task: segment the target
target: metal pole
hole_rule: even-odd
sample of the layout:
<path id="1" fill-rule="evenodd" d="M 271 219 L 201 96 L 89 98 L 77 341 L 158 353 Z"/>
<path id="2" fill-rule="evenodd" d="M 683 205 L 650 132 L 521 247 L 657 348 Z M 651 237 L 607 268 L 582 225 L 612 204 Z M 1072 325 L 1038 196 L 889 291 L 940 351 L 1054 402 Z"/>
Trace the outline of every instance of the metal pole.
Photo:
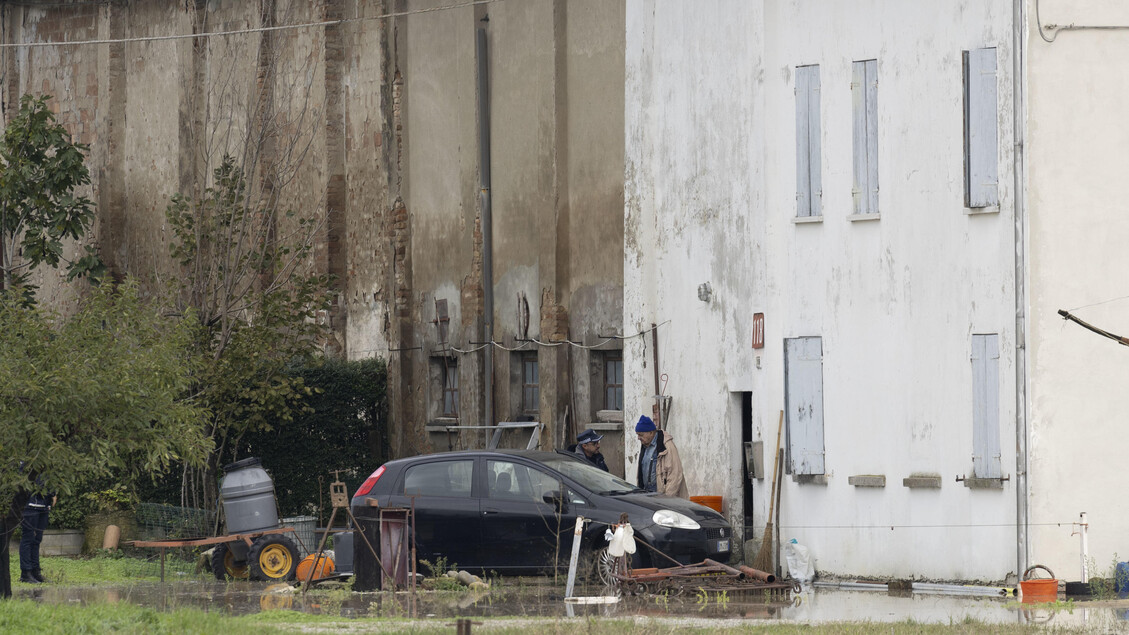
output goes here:
<path id="1" fill-rule="evenodd" d="M 1013 0 L 1013 138 L 1013 152 L 1014 211 L 1013 216 L 1015 319 L 1016 330 L 1015 353 L 1016 392 L 1015 396 L 1016 484 L 1016 565 L 1017 579 L 1021 578 L 1029 563 L 1028 458 L 1028 422 L 1026 396 L 1027 381 L 1025 336 L 1026 328 L 1026 266 L 1025 243 L 1026 238 L 1025 173 L 1025 118 L 1024 87 L 1026 39 L 1025 0 Z"/>
<path id="2" fill-rule="evenodd" d="M 1088 525 L 1086 512 L 1080 512 L 1080 532 L 1081 552 L 1080 556 L 1081 560 L 1081 582 L 1084 584 L 1088 582 L 1088 567 L 1087 563 L 1088 555 Z"/>
<path id="3" fill-rule="evenodd" d="M 584 517 L 578 516 L 575 524 L 572 548 L 571 553 L 569 570 L 565 593 L 566 598 L 572 597 L 573 595 L 579 551 L 581 546 Z"/>
<path id="4" fill-rule="evenodd" d="M 490 112 L 486 29 L 479 27 L 477 31 L 478 91 L 478 109 L 480 156 L 480 200 L 482 220 L 483 298 L 484 304 L 483 340 L 486 344 L 484 351 L 484 375 L 485 425 L 494 425 L 493 392 L 493 336 L 492 330 L 493 320 L 492 212 L 491 203 L 490 144 Z"/>

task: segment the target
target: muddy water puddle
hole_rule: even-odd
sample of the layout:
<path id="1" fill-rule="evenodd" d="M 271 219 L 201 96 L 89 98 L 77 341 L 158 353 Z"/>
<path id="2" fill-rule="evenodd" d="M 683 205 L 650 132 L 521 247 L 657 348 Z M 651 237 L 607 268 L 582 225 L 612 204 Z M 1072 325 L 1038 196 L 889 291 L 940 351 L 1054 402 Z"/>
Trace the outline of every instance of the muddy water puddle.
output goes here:
<path id="1" fill-rule="evenodd" d="M 988 623 L 1035 623 L 1067 628 L 1084 628 L 1129 633 L 1129 600 L 1098 602 L 1063 602 L 1053 605 L 1025 605 L 1012 598 L 935 594 L 897 594 L 817 588 L 783 597 L 757 592 L 688 592 L 678 596 L 647 595 L 600 599 L 608 593 L 600 588 L 580 589 L 581 600 L 565 602 L 563 586 L 544 579 L 506 580 L 487 591 L 471 592 L 355 593 L 341 587 L 319 586 L 307 593 L 286 585 L 245 582 L 227 583 L 201 580 L 110 586 L 56 586 L 18 590 L 16 596 L 53 604 L 83 604 L 125 602 L 161 610 L 188 608 L 238 615 L 271 610 L 288 610 L 350 618 L 373 617 L 442 618 L 467 617 L 538 617 L 629 616 L 733 618 L 810 623 L 850 621 L 892 622 L 907 621 L 950 624 L 970 620 Z"/>

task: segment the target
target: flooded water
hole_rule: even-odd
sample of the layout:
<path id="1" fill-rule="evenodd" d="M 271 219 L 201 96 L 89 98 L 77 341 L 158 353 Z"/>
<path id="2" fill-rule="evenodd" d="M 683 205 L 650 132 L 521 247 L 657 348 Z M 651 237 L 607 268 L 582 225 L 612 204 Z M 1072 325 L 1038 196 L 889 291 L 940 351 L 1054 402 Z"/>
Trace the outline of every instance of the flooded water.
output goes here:
<path id="1" fill-rule="evenodd" d="M 241 614 L 280 609 L 350 618 L 371 616 L 427 618 L 536 616 L 543 617 L 600 616 L 618 617 L 631 616 L 760 619 L 814 624 L 841 621 L 959 623 L 968 619 L 986 623 L 1034 623 L 1069 629 L 1085 628 L 1102 632 L 1129 632 L 1129 600 L 1059 602 L 1053 605 L 1024 604 L 1015 598 L 815 588 L 779 597 L 760 592 L 686 592 L 679 596 L 647 595 L 603 598 L 607 590 L 596 588 L 579 589 L 586 599 L 564 602 L 564 585 L 545 578 L 506 579 L 487 590 L 476 592 L 356 593 L 330 585 L 320 585 L 307 594 L 287 585 L 250 582 L 226 583 L 200 579 L 162 583 L 148 582 L 125 586 L 54 586 L 16 590 L 16 596 L 54 604 L 125 602 L 163 610 L 191 607 L 206 611 Z"/>

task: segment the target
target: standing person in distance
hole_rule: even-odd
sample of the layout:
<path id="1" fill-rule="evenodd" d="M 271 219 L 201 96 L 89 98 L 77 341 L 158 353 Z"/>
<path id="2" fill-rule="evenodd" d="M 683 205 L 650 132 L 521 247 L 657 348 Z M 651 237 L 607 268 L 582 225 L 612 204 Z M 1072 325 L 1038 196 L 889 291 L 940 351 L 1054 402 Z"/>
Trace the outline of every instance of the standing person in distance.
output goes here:
<path id="1" fill-rule="evenodd" d="M 682 498 L 688 498 L 688 492 L 685 482 L 682 463 L 676 446 L 672 437 L 656 427 L 652 419 L 642 414 L 636 425 L 636 435 L 642 446 L 639 459 L 638 486 L 648 491 L 652 491 Z"/>
<path id="2" fill-rule="evenodd" d="M 599 445 L 600 441 L 603 437 L 593 430 L 588 429 L 581 433 L 577 437 L 577 443 L 568 447 L 568 451 L 575 454 L 595 466 L 606 472 L 610 471 L 602 454 L 599 450 Z"/>

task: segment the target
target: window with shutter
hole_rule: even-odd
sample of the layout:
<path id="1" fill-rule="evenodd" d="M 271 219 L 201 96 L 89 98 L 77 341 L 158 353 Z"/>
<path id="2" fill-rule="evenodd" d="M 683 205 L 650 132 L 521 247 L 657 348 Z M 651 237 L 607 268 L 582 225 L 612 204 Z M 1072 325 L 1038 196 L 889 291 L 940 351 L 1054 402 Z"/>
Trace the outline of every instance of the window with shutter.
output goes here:
<path id="1" fill-rule="evenodd" d="M 997 334 L 972 335 L 972 347 L 971 356 L 973 383 L 973 473 L 976 478 L 1002 478 L 999 426 L 999 347 Z"/>
<path id="2" fill-rule="evenodd" d="M 820 82 L 818 65 L 796 67 L 796 100 L 797 217 L 821 217 L 820 102 Z"/>
<path id="3" fill-rule="evenodd" d="M 788 463 L 793 474 L 806 475 L 825 474 L 824 433 L 822 390 L 822 341 L 820 337 L 785 338 L 785 397 L 788 449 Z"/>
<path id="4" fill-rule="evenodd" d="M 879 213 L 878 202 L 878 154 L 877 131 L 877 60 L 872 60 L 854 61 L 851 86 L 853 107 L 853 170 L 854 174 L 853 201 L 853 213 L 858 214 L 875 214 Z"/>
<path id="5" fill-rule="evenodd" d="M 982 48 L 963 52 L 964 100 L 965 206 L 971 208 L 980 208 L 998 205 L 998 162 L 997 67 L 996 48 Z"/>

